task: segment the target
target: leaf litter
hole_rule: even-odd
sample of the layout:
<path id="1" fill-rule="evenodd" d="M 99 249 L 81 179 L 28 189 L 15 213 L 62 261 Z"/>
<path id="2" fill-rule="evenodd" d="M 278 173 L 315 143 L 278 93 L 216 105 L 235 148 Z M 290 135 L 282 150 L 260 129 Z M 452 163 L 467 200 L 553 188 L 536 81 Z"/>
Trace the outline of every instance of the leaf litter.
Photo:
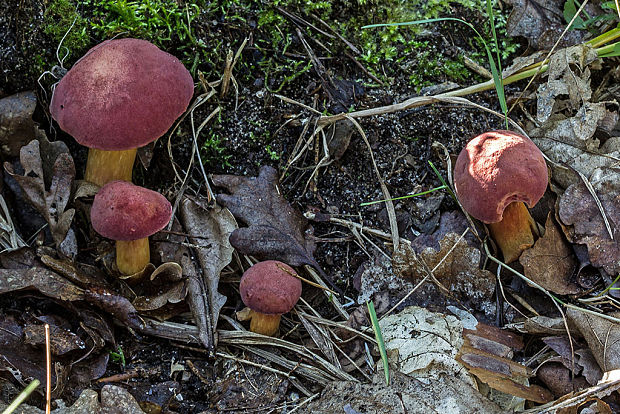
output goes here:
<path id="1" fill-rule="evenodd" d="M 309 265 L 326 276 L 315 259 L 315 240 L 308 222 L 281 194 L 275 170 L 261 169 L 258 177 L 214 175 L 213 182 L 230 193 L 217 196 L 222 208 L 185 196 L 179 209 L 184 228 L 176 228 L 177 235 L 164 233 L 157 243 L 168 248 L 155 251 L 163 263 L 151 274 L 144 274 L 148 284 L 137 289 L 132 296 L 128 287 L 121 287 L 122 296 L 105 283 L 96 283 L 78 266 L 49 256 L 41 260 L 55 272 L 45 269 L 38 277 L 27 272 L 36 269 L 4 269 L 9 277 L 3 292 L 30 289 L 64 301 L 89 302 L 135 330 L 173 339 L 202 344 L 213 356 L 218 339 L 224 346 L 234 346 L 290 370 L 287 376 L 293 385 L 296 373 L 323 385 L 331 382 L 314 413 L 331 405 L 338 411 L 364 412 L 364 404 L 374 407 L 389 401 L 407 411 L 423 407 L 425 412 L 440 409 L 449 396 L 458 400 L 446 412 L 470 412 L 473 406 L 482 412 L 499 412 L 500 408 L 481 397 L 464 369 L 455 372 L 470 379 L 464 382 L 445 373 L 423 378 L 426 384 L 394 371 L 392 388 L 379 387 L 380 381 L 361 385 L 340 369 L 339 353 L 345 346 L 328 326 L 336 322 L 299 312 L 295 330 L 311 338 L 265 339 L 246 332 L 226 315 L 220 315 L 226 298 L 219 283 L 222 270 L 232 264 L 233 246 L 242 254 L 259 258 L 278 258 L 296 266 Z M 613 229 L 617 228 L 614 211 L 599 182 L 598 169 L 611 170 L 609 162 L 617 160 L 615 139 L 601 139 L 597 133 L 604 124 L 615 123 L 614 104 L 590 103 L 591 51 L 584 54 L 574 49 L 561 51 L 552 57 L 547 83 L 538 90 L 538 141 L 553 162 L 554 175 L 567 189 L 560 197 L 558 215 L 571 242 L 587 245 L 592 264 L 604 269 L 615 265 L 612 247 L 600 248 L 604 235 L 598 222 L 591 228 L 574 216 L 592 211 L 591 205 L 575 214 L 562 205 L 588 196 L 572 188 L 580 183 L 572 168 L 586 175 L 600 198 L 599 213 L 608 214 Z M 358 300 L 372 298 L 398 309 L 420 283 L 420 293 L 431 296 L 426 301 L 441 308 L 452 302 L 489 317 L 496 311 L 494 302 L 495 276 L 486 267 L 481 249 L 462 229 L 424 235 L 400 246 L 389 261 L 383 255 L 365 265 Z M 411 307 L 382 319 L 392 360 L 403 372 L 408 362 L 422 364 L 408 373 L 417 376 L 434 363 L 407 351 L 423 349 L 427 355 L 454 359 L 456 349 L 478 380 L 535 402 L 548 401 L 546 390 L 517 382 L 530 377 L 531 372 L 513 360 L 515 351 L 522 351 L 511 333 L 499 330 L 487 337 L 488 331 L 468 332 L 458 327 L 458 318 L 418 308 L 423 314 L 411 328 Z M 25 175 L 6 167 L 17 179 L 29 179 L 23 193 L 40 193 L 33 203 L 45 218 L 60 253 L 65 257 L 74 257 L 78 244 L 67 240 L 74 212 L 66 209 L 75 173 L 71 174 L 68 165 L 55 165 L 68 151 L 55 152 L 39 139 L 39 154 L 21 160 Z M 580 291 L 570 280 L 576 266 L 571 250 L 549 214 L 545 234 L 521 260 L 525 275 L 556 294 L 567 295 Z M 60 325 L 54 327 L 57 337 L 73 347 L 62 348 L 55 343 L 56 355 L 77 352 L 85 341 L 93 341 L 93 349 L 100 349 L 114 338 L 106 329 L 91 329 L 102 319 L 79 310 L 83 330 L 79 335 Z M 195 326 L 142 319 L 148 313 L 187 301 L 192 309 Z M 439 216 L 436 211 L 442 199 L 429 201 L 428 214 L 415 226 L 431 233 Z M 25 326 L 28 346 L 42 346 L 40 324 L 30 321 Z M 596 377 L 594 369 L 598 354 L 590 356 L 578 348 L 591 381 Z M 352 332 L 369 326 L 366 320 L 353 312 Z M 216 331 L 216 324 L 224 319 L 239 331 Z M 296 343 L 297 339 L 325 354 L 327 361 Z M 542 328 L 562 333 L 562 324 L 556 319 Z M 428 344 L 416 342 L 430 336 L 442 339 Z M 382 278 L 388 279 L 394 288 L 385 293 Z M 282 352 L 271 352 L 258 346 L 278 346 Z M 566 348 L 552 348 L 566 361 Z M 522 12 L 532 2 L 521 2 L 516 12 Z M 350 396 L 352 388 L 357 395 L 346 403 L 339 398 Z M 576 162 L 572 164 L 566 155 L 573 148 Z M 371 365 L 375 360 L 372 351 L 364 356 Z M 296 353 L 306 360 L 300 363 L 289 356 Z M 507 369 L 512 376 L 490 369 L 499 367 Z M 246 227 L 238 228 L 230 212 Z M 583 335 L 601 338 L 602 331 Z M 48 197 L 56 198 L 60 205 L 48 202 Z M 201 266 L 194 265 L 194 252 Z M 539 15 L 542 21 L 551 17 Z M 614 187 L 610 197 L 618 193 Z"/>

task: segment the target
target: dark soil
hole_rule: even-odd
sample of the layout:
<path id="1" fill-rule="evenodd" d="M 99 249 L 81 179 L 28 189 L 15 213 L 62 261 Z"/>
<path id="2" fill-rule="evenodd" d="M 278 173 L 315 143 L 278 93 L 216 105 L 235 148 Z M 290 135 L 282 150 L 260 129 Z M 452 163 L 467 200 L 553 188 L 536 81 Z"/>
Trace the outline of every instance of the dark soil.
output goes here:
<path id="1" fill-rule="evenodd" d="M 160 339 L 132 334 L 123 327 L 118 327 L 117 334 L 126 359 L 125 368 L 110 361 L 104 377 L 137 369 L 140 375 L 125 382 L 139 400 L 141 395 L 161 395 L 151 401 L 177 412 L 239 412 L 246 408 L 277 406 L 298 393 L 289 382 L 251 365 L 241 372 L 231 361 L 221 358 L 211 360 L 203 353 Z M 239 85 L 238 96 L 233 89 L 223 100 L 206 103 L 193 114 L 198 126 L 218 104 L 222 108 L 221 119 L 214 127 L 208 126 L 198 138 L 200 146 L 212 133 L 222 138 L 223 157 L 207 153 L 205 164 L 206 172 L 256 176 L 261 165 L 272 165 L 282 172 L 303 129 L 303 124 L 292 122 L 282 127 L 293 115 L 302 121 L 310 115 L 301 108 L 282 101 L 265 89 L 265 79 L 247 72 L 263 58 L 250 44 L 242 54 L 243 65 L 236 74 Z M 433 141 L 445 145 L 454 157 L 467 140 L 485 130 L 501 128 L 500 120 L 478 110 L 446 105 L 435 105 L 363 119 L 361 125 L 367 136 L 379 170 L 393 198 L 441 185 L 428 163 L 432 161 L 445 176 L 442 160 L 432 148 Z M 286 198 L 301 211 L 320 211 L 390 232 L 386 213 L 382 205 L 361 208 L 359 203 L 383 198 L 367 147 L 359 134 L 354 133 L 350 144 L 341 158 L 320 170 L 317 179 L 308 185 L 316 160 L 317 143 L 289 171 L 282 183 Z M 86 151 L 48 121 L 47 108 L 53 77 L 46 75 L 43 90 L 36 81 L 45 69 L 32 62 L 37 55 L 42 62 L 54 61 L 57 44 L 41 31 L 45 2 L 34 0 L 0 0 L 0 97 L 27 90 L 36 90 L 40 100 L 35 119 L 52 139 L 62 140 L 69 145 L 79 176 L 84 167 Z M 404 77 L 396 77 L 390 87 L 364 85 L 373 82 L 355 63 L 337 50 L 333 50 L 333 57 L 322 61 L 333 78 L 345 81 L 360 93 L 353 98 L 352 107 L 356 110 L 400 102 L 415 95 L 416 91 Z M 172 138 L 172 159 L 168 156 L 166 135 L 156 145 L 149 169 L 137 165 L 134 175 L 136 183 L 160 191 L 171 199 L 181 183 L 174 179 L 173 164 L 182 171 L 188 166 L 192 145 L 190 122 L 184 121 Z M 348 241 L 319 243 L 314 257 L 348 297 L 357 297 L 352 280 L 358 268 L 368 257 L 352 238 Z M 412 199 L 395 203 L 402 235 L 409 238 L 416 234 L 433 232 L 440 212 L 456 208 L 450 197 L 444 197 L 440 206 L 428 216 L 421 216 Z M 280 94 L 307 105 L 318 102 L 318 111 L 333 110 L 316 71 L 311 69 L 284 87 Z M 465 35 L 450 26 L 442 29 L 432 47 L 440 51 L 449 46 L 466 46 Z M 326 239 L 350 236 L 345 228 L 325 223 L 313 223 L 315 236 Z M 250 24 L 232 31 L 221 25 L 224 44 L 239 45 L 239 39 L 255 33 Z M 199 168 L 194 168 L 192 183 L 188 191 L 205 195 Z M 475 102 L 497 110 L 497 103 L 491 93 L 470 97 Z M 240 304 L 231 286 L 223 286 L 231 291 L 224 313 L 230 315 Z M 30 302 L 15 300 L 0 307 L 15 312 L 31 308 Z M 213 19 L 206 16 L 196 23 L 196 30 L 212 31 Z M 94 253 L 92 248 L 79 253 L 83 261 L 93 263 Z M 304 56 L 306 52 L 297 40 L 288 51 Z M 78 242 L 88 244 L 89 232 L 83 228 L 78 234 Z M 69 403 L 80 393 L 75 388 L 64 395 Z M 261 383 L 254 399 L 243 392 Z M 185 370 L 174 370 L 174 363 L 184 364 Z M 329 306 L 323 305 L 327 318 L 332 316 Z M 314 384 L 306 384 L 313 392 L 320 391 Z M 19 205 L 11 205 L 13 211 L 22 209 Z M 272 158 L 266 146 L 278 156 Z M 432 79 L 439 84 L 446 79 Z M 103 384 L 92 384 L 95 390 Z"/>

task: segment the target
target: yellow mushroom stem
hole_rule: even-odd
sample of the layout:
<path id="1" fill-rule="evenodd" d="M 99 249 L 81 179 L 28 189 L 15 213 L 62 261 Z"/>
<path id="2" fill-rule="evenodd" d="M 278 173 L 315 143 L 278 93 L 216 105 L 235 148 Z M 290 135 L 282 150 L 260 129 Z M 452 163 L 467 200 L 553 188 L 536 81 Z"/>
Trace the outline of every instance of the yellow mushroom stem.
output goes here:
<path id="1" fill-rule="evenodd" d="M 131 182 L 133 166 L 136 158 L 137 148 L 120 151 L 108 151 L 91 148 L 89 151 L 84 179 L 99 186 L 102 186 L 111 181 L 120 180 Z"/>
<path id="2" fill-rule="evenodd" d="M 499 247 L 503 255 L 505 263 L 510 263 L 518 259 L 523 251 L 533 246 L 534 242 L 534 235 L 538 236 L 538 231 L 536 225 L 527 208 L 523 202 L 513 202 L 506 207 L 503 213 L 503 217 L 500 222 L 487 224 L 491 235 Z"/>
<path id="3" fill-rule="evenodd" d="M 127 241 L 116 241 L 116 263 L 119 271 L 125 275 L 132 275 L 142 271 L 150 261 L 150 255 L 149 242 L 148 238 L 144 238 L 140 239 Z"/>
<path id="4" fill-rule="evenodd" d="M 250 331 L 268 336 L 274 336 L 278 331 L 281 318 L 281 314 L 266 314 L 262 313 L 252 310 L 250 316 L 251 319 L 250 324 Z"/>

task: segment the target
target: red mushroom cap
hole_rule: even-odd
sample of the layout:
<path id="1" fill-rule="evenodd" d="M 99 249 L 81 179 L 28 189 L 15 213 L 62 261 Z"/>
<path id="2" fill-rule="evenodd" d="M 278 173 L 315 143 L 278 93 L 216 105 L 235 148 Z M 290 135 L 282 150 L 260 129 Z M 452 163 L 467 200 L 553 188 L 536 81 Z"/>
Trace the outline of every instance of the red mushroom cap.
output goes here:
<path id="1" fill-rule="evenodd" d="M 56 86 L 50 106 L 50 112 L 62 129 L 74 137 L 78 143 L 87 147 L 103 150 L 126 150 L 143 146 L 162 136 L 186 109 L 194 92 L 192 76 L 178 59 L 145 40 L 127 38 L 106 41 L 92 48 L 81 58 L 74 65 Z"/>
<path id="2" fill-rule="evenodd" d="M 112 181 L 103 186 L 96 195 L 91 210 L 91 222 L 94 229 L 103 236 L 115 240 L 121 240 L 125 241 L 145 238 L 164 228 L 168 223 L 172 214 L 172 207 L 168 200 L 159 193 L 133 184 L 125 181 Z"/>
<path id="3" fill-rule="evenodd" d="M 457 195 L 465 210 L 474 217 L 486 223 L 493 223 L 501 221 L 505 207 L 512 202 L 525 202 L 531 209 L 545 193 L 548 180 L 546 163 L 540 150 L 529 138 L 513 132 L 500 130 L 483 133 L 471 140 L 459 154 L 454 171 L 454 184 Z"/>
<path id="4" fill-rule="evenodd" d="M 257 263 L 244 272 L 240 284 L 240 291 L 241 297 L 245 305 L 257 312 L 268 314 L 283 314 L 289 312 L 295 305 L 301 296 L 302 286 L 301 281 L 292 275 L 297 273 L 289 266 L 279 261 L 271 260 Z"/>

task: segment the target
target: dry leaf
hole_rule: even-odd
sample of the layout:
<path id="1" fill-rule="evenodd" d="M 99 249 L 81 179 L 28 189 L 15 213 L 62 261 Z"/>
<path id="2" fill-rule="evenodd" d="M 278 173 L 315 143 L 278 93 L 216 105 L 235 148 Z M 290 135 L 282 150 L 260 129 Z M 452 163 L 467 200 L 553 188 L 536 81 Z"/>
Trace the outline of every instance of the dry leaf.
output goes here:
<path id="1" fill-rule="evenodd" d="M 579 45 L 572 47 L 558 50 L 550 58 L 547 74 L 547 82 L 539 85 L 537 96 L 537 120 L 542 123 L 547 121 L 553 112 L 557 97 L 568 95 L 570 108 L 576 110 L 585 102 L 590 101 L 592 93 L 590 86 L 590 71 L 587 66 L 598 58 L 596 51 L 588 45 Z"/>
<path id="2" fill-rule="evenodd" d="M 602 168 L 594 171 L 589 180 L 600 201 L 614 236 L 612 240 L 601 213 L 592 195 L 581 181 L 568 187 L 561 197 L 559 204 L 559 217 L 565 225 L 573 226 L 572 231 L 567 236 L 572 242 L 587 245 L 589 258 L 592 265 L 603 269 L 609 276 L 614 277 L 620 273 L 620 168 Z"/>
<path id="3" fill-rule="evenodd" d="M 531 369 L 512 360 L 513 350 L 519 350 L 523 348 L 523 341 L 512 333 L 479 323 L 474 330 L 463 330 L 464 343 L 455 359 L 465 366 L 471 374 L 475 375 L 479 380 L 494 389 L 506 394 L 523 399 L 542 403 L 551 401 L 552 397 L 548 390 L 536 385 L 529 385 L 529 379 L 532 375 Z"/>
<path id="4" fill-rule="evenodd" d="M 273 167 L 265 166 L 260 169 L 258 177 L 247 177 L 228 175 L 213 175 L 213 181 L 216 186 L 225 188 L 231 195 L 221 194 L 217 196 L 218 203 L 228 208 L 237 219 L 248 227 L 240 228 L 234 231 L 230 238 L 231 244 L 242 254 L 254 256 L 260 259 L 270 259 L 279 260 L 293 266 L 309 265 L 317 269 L 322 275 L 326 276 L 314 258 L 313 254 L 315 247 L 313 239 L 308 236 L 310 230 L 308 222 L 301 213 L 293 208 L 283 196 L 279 185 L 277 172 Z"/>
<path id="5" fill-rule="evenodd" d="M 115 317 L 127 326 L 136 329 L 142 329 L 144 325 L 144 321 L 141 319 L 136 310 L 129 300 L 107 289 L 92 287 L 84 290 L 84 299 L 94 305 Z"/>
<path id="6" fill-rule="evenodd" d="M 54 355 L 63 355 L 72 351 L 85 349 L 85 344 L 79 336 L 68 330 L 54 324 L 49 324 L 50 328 L 50 343 L 51 353 Z M 45 337 L 45 328 L 43 324 L 39 323 L 36 324 L 30 323 L 23 327 L 24 342 L 30 345 L 37 346 L 44 348 L 46 342 Z"/>
<path id="7" fill-rule="evenodd" d="M 14 172 L 12 167 L 9 163 L 5 163 L 5 169 L 18 183 L 27 199 L 47 221 L 53 238 L 57 247 L 64 255 L 72 257 L 77 253 L 77 246 L 70 240 L 75 238 L 73 232 L 68 233 L 75 212 L 74 208 L 64 211 L 70 199 L 71 188 L 75 174 L 75 169 L 73 160 L 67 152 L 60 153 L 53 163 L 51 182 L 48 192 L 46 188 L 43 162 L 39 148 L 39 141 L 33 140 L 26 146 L 22 147 L 20 154 L 20 161 L 24 171 L 24 175 L 19 175 Z M 61 249 L 66 238 L 70 238 L 69 243 L 64 245 L 69 249 Z"/>
<path id="8" fill-rule="evenodd" d="M 523 267 L 525 276 L 537 283 L 548 290 L 561 295 L 575 294 L 579 292 L 579 288 L 573 283 L 570 280 L 577 266 L 577 262 L 570 247 L 564 239 L 560 231 L 549 213 L 545 226 L 545 235 L 535 242 L 534 247 L 523 252 L 519 260 Z"/>
<path id="9" fill-rule="evenodd" d="M 354 410 L 366 414 L 411 414 L 415 413 L 434 414 L 469 414 L 474 413 L 499 414 L 505 412 L 494 403 L 482 396 L 478 390 L 457 378 L 445 374 L 436 379 L 429 379 L 423 382 L 399 372 L 391 371 L 391 381 L 389 385 L 385 385 L 385 379 L 382 373 L 375 375 L 372 383 L 346 382 L 339 381 L 330 383 L 323 391 L 320 398 L 312 402 L 306 407 L 302 407 L 298 412 L 310 414 L 326 414 L 343 413 L 343 407 L 348 405 Z"/>
<path id="10" fill-rule="evenodd" d="M 238 227 L 229 210 L 216 205 L 210 208 L 207 203 L 193 198 L 185 197 L 181 204 L 180 210 L 184 228 L 190 235 L 190 240 L 195 247 L 196 254 L 202 268 L 203 278 L 200 279 L 189 257 L 183 257 L 181 265 L 185 268 L 188 279 L 188 285 L 190 305 L 200 331 L 200 340 L 206 348 L 212 351 L 215 346 L 215 331 L 221 309 L 226 301 L 226 297 L 218 292 L 218 288 L 221 271 L 231 262 L 233 249 L 229 240 L 231 234 Z"/>
<path id="11" fill-rule="evenodd" d="M 566 312 L 567 319 L 575 324 L 585 339 L 593 355 L 601 369 L 605 372 L 620 369 L 620 324 L 602 317 L 569 308 Z M 616 313 L 609 316 L 619 317 L 620 313 Z"/>
<path id="12" fill-rule="evenodd" d="M 0 148 L 2 153 L 7 156 L 13 157 L 19 155 L 20 148 L 35 138 L 35 126 L 32 117 L 37 104 L 35 92 L 29 91 L 19 93 L 0 99 Z"/>
<path id="13" fill-rule="evenodd" d="M 563 11 L 562 6 L 565 1 L 551 0 L 508 0 L 508 3 L 513 5 L 513 9 L 507 21 L 507 33 L 510 37 L 523 36 L 527 38 L 532 46 L 538 49 L 549 49 L 554 46 L 556 42 L 564 31 L 566 24 L 563 18 Z M 573 45 L 582 42 L 587 33 L 586 31 L 570 30 L 564 34 L 560 46 Z"/>
<path id="14" fill-rule="evenodd" d="M 445 315 L 431 312 L 424 308 L 410 306 L 397 314 L 389 315 L 379 321 L 386 349 L 392 363 L 401 372 L 419 379 L 439 378 L 441 374 L 446 374 L 457 378 L 473 387 L 476 383 L 469 373 L 454 359 L 463 344 L 463 326 L 459 319 L 451 315 Z"/>
<path id="15" fill-rule="evenodd" d="M 411 247 L 403 243 L 393 255 L 393 264 L 396 272 L 415 285 L 430 273 L 428 272 L 436 267 L 433 273 L 438 282 L 446 288 L 448 293 L 452 295 L 462 303 L 476 309 L 483 310 L 487 313 L 494 313 L 494 302 L 492 298 L 495 287 L 495 276 L 487 270 L 481 270 L 479 266 L 481 255 L 480 251 L 470 245 L 456 233 L 448 233 L 439 241 L 440 249 L 436 250 L 431 247 L 424 248 L 417 256 Z"/>
<path id="16" fill-rule="evenodd" d="M 33 289 L 37 290 L 44 295 L 57 299 L 68 301 L 84 300 L 84 294 L 83 290 L 74 285 L 67 280 L 55 273 L 47 269 L 39 267 L 33 267 L 29 269 L 0 269 L 0 294 L 12 292 L 20 290 Z"/>

